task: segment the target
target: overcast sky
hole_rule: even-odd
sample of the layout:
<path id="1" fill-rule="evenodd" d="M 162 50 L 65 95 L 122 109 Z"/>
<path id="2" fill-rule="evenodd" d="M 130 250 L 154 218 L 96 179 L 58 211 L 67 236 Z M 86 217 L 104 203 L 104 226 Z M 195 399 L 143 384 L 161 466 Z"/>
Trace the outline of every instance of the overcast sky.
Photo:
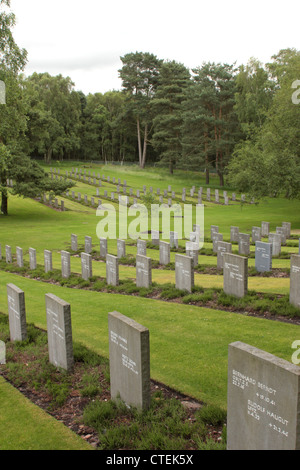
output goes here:
<path id="1" fill-rule="evenodd" d="M 17 24 L 13 32 L 17 44 L 28 51 L 28 64 L 25 70 L 26 76 L 35 72 L 48 72 L 52 75 L 70 76 L 75 84 L 75 89 L 82 91 L 86 94 L 121 89 L 121 81 L 118 76 L 118 70 L 122 65 L 120 58 L 124 54 L 137 51 L 154 53 L 159 59 L 176 60 L 191 69 L 199 66 L 204 62 L 213 62 L 246 64 L 252 56 L 264 63 L 270 61 L 271 56 L 286 48 L 300 49 L 299 0 L 217 0 L 211 1 L 205 0 L 109 0 L 105 2 L 101 0 L 11 0 L 11 9 L 16 14 Z"/>

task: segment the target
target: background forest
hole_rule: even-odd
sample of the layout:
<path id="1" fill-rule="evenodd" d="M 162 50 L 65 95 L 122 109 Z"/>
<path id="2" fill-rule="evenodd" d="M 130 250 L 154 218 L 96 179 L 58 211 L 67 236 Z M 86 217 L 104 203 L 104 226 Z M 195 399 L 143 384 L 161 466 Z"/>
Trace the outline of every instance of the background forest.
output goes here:
<path id="1" fill-rule="evenodd" d="M 132 52 L 121 57 L 122 66 L 118 72 L 122 82 L 122 89 L 86 95 L 76 89 L 71 77 L 52 76 L 48 73 L 34 73 L 26 78 L 23 73 L 27 60 L 27 52 L 16 45 L 11 32 L 15 21 L 14 13 L 3 11 L 0 15 L 1 30 L 0 45 L 0 79 L 6 84 L 6 106 L 0 106 L 0 152 L 3 182 L 9 177 L 17 179 L 11 163 L 18 157 L 18 164 L 28 166 L 28 157 L 50 164 L 54 161 L 75 160 L 135 164 L 143 168 L 148 165 L 162 165 L 169 168 L 171 175 L 176 168 L 205 172 L 207 185 L 210 173 L 217 173 L 221 188 L 225 183 L 238 190 L 260 197 L 284 192 L 287 197 L 298 197 L 300 193 L 300 76 L 300 50 L 284 48 L 272 57 L 269 63 L 263 64 L 254 58 L 238 68 L 235 64 L 203 63 L 192 71 L 176 61 L 161 59 L 148 52 Z M 1 0 L 0 4 L 9 6 L 9 0 Z"/>

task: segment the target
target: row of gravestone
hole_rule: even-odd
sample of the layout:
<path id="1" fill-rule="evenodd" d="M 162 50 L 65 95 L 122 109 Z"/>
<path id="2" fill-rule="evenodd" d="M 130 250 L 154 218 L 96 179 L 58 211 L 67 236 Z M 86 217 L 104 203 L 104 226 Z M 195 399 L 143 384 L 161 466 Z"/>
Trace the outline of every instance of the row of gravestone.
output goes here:
<path id="1" fill-rule="evenodd" d="M 96 178 L 96 173 L 89 170 L 88 175 L 86 169 L 82 172 L 82 170 L 77 168 L 72 168 L 71 172 L 65 171 L 65 177 L 81 180 L 86 183 L 101 186 L 101 175 L 98 173 Z M 119 178 L 117 183 L 115 177 L 111 178 L 108 176 L 102 175 L 102 182 L 107 181 L 107 183 L 117 184 L 117 192 L 120 192 L 120 185 L 123 186 L 123 191 L 126 195 L 127 187 L 126 179 L 122 184 L 120 178 Z M 211 188 L 206 188 L 206 200 L 213 202 L 220 203 L 220 194 L 219 189 L 215 189 L 214 198 L 213 200 Z M 170 185 L 168 185 L 168 189 L 163 190 L 164 197 L 168 197 L 168 193 L 171 193 L 170 201 L 176 197 L 175 193 L 172 189 Z M 58 178 L 58 177 L 63 178 L 60 174 L 60 170 L 50 168 L 50 176 L 53 180 L 53 177 Z M 198 204 L 202 204 L 203 187 L 200 187 L 197 193 L 198 200 Z M 229 205 L 229 197 L 227 191 L 224 189 L 223 194 L 224 204 Z M 189 192 L 189 197 L 194 198 L 196 189 L 193 185 Z M 186 201 L 186 188 L 183 188 L 181 196 L 182 203 Z M 236 194 L 233 192 L 231 197 L 232 201 L 236 201 Z M 241 196 L 241 201 L 245 203 L 246 198 L 243 193 Z M 158 187 L 155 193 L 159 196 L 161 195 L 161 191 Z M 139 199 L 141 191 L 137 189 L 136 196 Z M 153 188 L 151 185 L 148 192 L 153 193 Z M 146 195 L 146 187 L 144 184 L 143 191 Z M 133 191 L 130 187 L 130 195 L 133 195 Z M 107 190 L 105 195 L 104 193 L 104 197 L 107 197 Z"/>
<path id="2" fill-rule="evenodd" d="M 108 285 L 116 286 L 119 285 L 119 258 L 125 257 L 125 240 L 117 240 L 118 252 L 117 256 L 112 255 L 107 253 L 107 239 L 100 239 L 100 256 L 106 258 L 106 280 Z M 193 257 L 177 254 L 175 256 L 176 283 L 176 287 L 191 292 L 194 285 Z M 152 262 L 151 258 L 138 253 L 144 253 L 146 249 L 146 241 L 140 239 L 137 244 L 136 267 L 136 286 L 149 288 L 152 284 Z M 88 252 L 81 252 L 81 275 L 84 280 L 89 280 L 93 275 L 91 250 L 92 252 L 92 241 L 91 237 L 85 237 L 85 247 Z M 69 278 L 71 274 L 71 253 L 63 250 L 61 252 L 61 269 L 63 278 Z M 160 260 L 161 264 L 169 264 L 170 260 L 170 244 L 166 242 L 160 241 Z M 49 272 L 53 271 L 52 254 L 50 250 L 44 250 L 44 266 L 45 272 Z M 37 269 L 36 254 L 36 250 L 29 247 L 30 269 Z M 17 266 L 21 267 L 24 266 L 22 248 L 16 247 Z M 12 253 L 11 246 L 7 245 L 5 247 L 7 263 L 12 263 Z M 0 260 L 2 258 L 0 246 Z M 74 242 L 74 234 L 72 237 Z"/>
<path id="3" fill-rule="evenodd" d="M 239 255 L 223 252 L 223 288 L 225 293 L 239 297 L 243 297 L 247 294 L 248 288 L 248 258 Z M 300 255 L 292 254 L 290 260 L 290 287 L 289 300 L 291 304 L 300 309 Z M 261 242 L 256 242 L 256 268 L 258 271 L 271 270 L 271 264 L 272 250 L 268 243 Z"/>
<path id="4" fill-rule="evenodd" d="M 300 450 L 300 367 L 247 344 L 238 341 L 228 345 L 227 400 L 227 450 Z M 108 313 L 109 360 L 110 368 L 110 391 L 112 399 L 121 399 L 127 406 L 144 410 L 149 408 L 151 399 L 150 380 L 150 330 L 118 311 Z M 53 294 L 45 294 L 46 308 L 49 361 L 53 366 L 72 372 L 74 365 L 71 313 L 71 305 Z M 16 285 L 8 284 L 7 291 L 10 337 L 11 341 L 23 341 L 27 338 L 26 321 L 25 294 Z"/>
<path id="5" fill-rule="evenodd" d="M 269 222 L 262 222 L 261 227 L 258 226 L 252 227 L 251 239 L 253 243 L 260 242 L 262 238 L 268 237 L 269 243 L 272 247 L 272 256 L 279 256 L 281 252 L 281 246 L 286 244 L 287 239 L 290 238 L 291 232 L 291 222 L 283 222 L 281 227 L 276 227 L 276 233 L 270 233 L 270 226 Z M 230 231 L 230 241 L 233 243 L 238 243 L 239 254 L 246 256 L 250 254 L 250 234 L 239 232 L 239 227 L 231 226 Z M 211 239 L 213 243 L 213 251 L 217 253 L 217 242 L 223 241 L 223 235 L 219 231 L 219 227 L 215 225 L 211 225 Z"/>
<path id="6" fill-rule="evenodd" d="M 248 258 L 230 253 L 232 244 L 224 242 L 218 242 L 218 267 L 223 270 L 223 289 L 225 293 L 241 298 L 247 294 L 248 288 Z M 192 292 L 194 285 L 194 277 L 195 255 L 198 256 L 198 251 L 192 251 L 187 255 L 175 254 L 175 285 L 178 289 Z M 107 239 L 100 239 L 100 255 L 106 258 L 106 281 L 108 285 L 119 286 L 119 258 L 125 257 L 125 240 L 118 240 L 117 257 L 107 253 Z M 137 244 L 136 267 L 136 286 L 150 288 L 152 284 L 152 259 L 146 256 L 146 241 L 140 239 Z M 291 258 L 290 281 L 290 303 L 299 308 L 300 304 L 300 255 L 292 254 Z M 256 242 L 255 267 L 261 272 L 272 270 L 272 245 L 264 242 Z M 93 276 L 92 263 L 92 237 L 86 237 L 85 252 L 81 253 L 81 275 L 84 280 L 88 280 Z M 71 254 L 66 251 L 61 251 L 61 257 L 62 277 L 67 278 L 71 275 Z M 170 263 L 170 244 L 159 240 L 160 250 L 160 264 L 166 264 Z M 45 272 L 52 271 L 52 251 L 44 250 Z M 36 251 L 30 247 L 29 252 L 31 269 L 36 269 Z M 21 247 L 16 248 L 18 266 L 23 266 L 23 252 Z M 6 244 L 6 262 L 12 263 L 11 247 Z"/>

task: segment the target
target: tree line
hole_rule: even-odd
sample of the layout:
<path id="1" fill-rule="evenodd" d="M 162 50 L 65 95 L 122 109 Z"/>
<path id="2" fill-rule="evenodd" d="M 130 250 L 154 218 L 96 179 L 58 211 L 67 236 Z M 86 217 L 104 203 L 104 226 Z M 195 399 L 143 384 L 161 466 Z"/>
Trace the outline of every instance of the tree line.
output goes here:
<path id="1" fill-rule="evenodd" d="M 26 78 L 23 73 L 27 60 L 27 52 L 16 45 L 11 32 L 15 19 L 12 12 L 2 11 L 0 15 L 0 79 L 6 83 L 6 106 L 0 106 L 0 152 L 2 165 L 14 156 L 45 160 L 45 162 L 72 160 L 136 163 L 142 168 L 151 163 L 168 167 L 171 174 L 177 168 L 205 172 L 207 185 L 212 171 L 218 174 L 220 187 L 229 182 L 236 189 L 257 196 L 276 195 L 284 190 L 287 197 L 298 197 L 300 193 L 300 107 L 292 101 L 293 86 L 300 77 L 300 52 L 293 48 L 280 50 L 266 65 L 253 58 L 243 65 L 207 62 L 192 70 L 175 61 L 161 59 L 149 52 L 131 52 L 121 57 L 122 66 L 118 72 L 122 82 L 122 89 L 86 95 L 76 89 L 70 77 L 52 76 L 48 73 L 34 73 Z M 0 0 L 0 6 L 10 7 L 10 0 Z"/>

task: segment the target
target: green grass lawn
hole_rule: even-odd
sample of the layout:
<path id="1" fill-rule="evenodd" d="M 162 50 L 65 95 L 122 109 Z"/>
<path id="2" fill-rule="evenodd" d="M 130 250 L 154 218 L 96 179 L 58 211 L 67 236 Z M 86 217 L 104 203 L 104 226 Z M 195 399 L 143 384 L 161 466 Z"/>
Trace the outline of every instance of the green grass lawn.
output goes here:
<path id="1" fill-rule="evenodd" d="M 46 329 L 45 294 L 50 292 L 71 303 L 74 341 L 79 341 L 108 358 L 108 333 L 107 316 L 110 311 L 117 310 L 150 329 L 151 377 L 200 400 L 226 408 L 227 396 L 227 357 L 228 345 L 235 341 L 243 341 L 291 362 L 292 351 L 291 346 L 294 340 L 299 339 L 299 329 L 297 325 L 205 308 L 126 295 L 104 293 L 61 287 L 0 271 L 0 311 L 7 314 L 6 283 L 12 282 L 25 291 L 27 315 L 27 321 Z M 70 248 L 72 233 L 77 234 L 79 245 L 83 246 L 85 235 L 92 236 L 94 249 L 99 253 L 99 243 L 96 232 L 97 222 L 96 210 L 65 198 L 66 213 L 58 212 L 36 201 L 10 196 L 9 201 L 9 217 L 0 216 L 0 240 L 3 257 L 5 244 L 11 245 L 14 255 L 18 246 L 23 247 L 24 259 L 28 261 L 28 248 L 36 248 L 38 264 L 44 265 L 43 250 L 52 250 L 54 268 L 60 269 L 60 250 Z M 269 199 L 258 204 L 247 204 L 243 206 L 237 203 L 226 206 L 206 202 L 204 196 L 205 212 L 205 237 L 210 238 L 210 225 L 218 225 L 225 241 L 230 239 L 230 225 L 239 225 L 240 232 L 251 233 L 252 226 L 260 226 L 262 221 L 269 221 L 272 232 L 285 221 L 290 221 L 295 235 L 300 229 L 300 202 L 283 199 Z M 171 176 L 163 169 L 140 170 L 135 167 L 106 166 L 90 168 L 93 172 L 127 180 L 127 188 L 142 189 L 143 184 L 164 190 L 170 184 L 179 196 L 185 186 L 188 194 L 192 185 L 205 187 L 203 177 L 191 172 L 176 172 Z M 2 407 L 4 423 L 11 419 L 11 431 L 5 440 L 1 437 L 0 448 L 13 447 L 12 439 L 15 422 L 19 420 L 20 448 L 32 448 L 38 445 L 42 448 L 76 447 L 77 443 L 68 443 L 67 437 L 55 443 L 65 431 L 51 430 L 51 422 L 48 429 L 49 439 L 46 443 L 42 432 L 37 445 L 38 426 L 31 439 L 31 419 L 24 418 L 28 405 L 14 393 L 10 394 L 6 384 L 0 382 L 0 392 L 13 408 L 17 399 L 21 417 L 10 417 L 8 407 Z M 249 280 L 249 289 L 267 293 L 289 294 L 289 278 L 267 277 L 263 278 L 252 276 Z M 195 273 L 195 285 L 205 287 L 223 287 L 223 276 Z M 159 283 L 175 283 L 175 270 L 153 269 L 153 281 Z M 96 189 L 79 181 L 74 192 L 96 197 Z M 120 279 L 136 279 L 135 267 L 120 265 Z M 93 275 L 105 277 L 105 263 L 93 261 Z M 199 264 L 215 266 L 217 261 L 215 256 L 200 255 Z M 290 268 L 290 259 L 273 259 L 273 268 Z M 71 270 L 76 273 L 81 273 L 80 258 L 71 257 Z M 61 171 L 84 165 L 75 162 L 59 165 Z M 100 200 L 105 188 L 109 193 L 116 187 L 106 182 L 100 189 Z M 159 259 L 159 250 L 149 249 L 147 253 L 154 261 Z M 116 240 L 109 240 L 109 252 L 116 255 Z M 298 247 L 287 246 L 282 248 L 285 253 L 298 253 Z M 42 423 L 44 419 L 37 411 L 33 411 L 32 423 L 36 419 Z M 218 188 L 218 179 L 212 176 L 210 188 Z M 127 253 L 135 256 L 136 246 L 127 246 Z M 249 266 L 254 266 L 254 258 L 249 258 Z M 207 240 L 204 248 L 212 248 Z M 175 254 L 171 253 L 171 262 L 175 261 Z M 181 240 L 179 245 L 184 246 L 186 241 Z"/>
<path id="2" fill-rule="evenodd" d="M 92 450 L 91 446 L 61 423 L 56 420 L 38 407 L 34 405 L 0 376 L 0 450 Z"/>

